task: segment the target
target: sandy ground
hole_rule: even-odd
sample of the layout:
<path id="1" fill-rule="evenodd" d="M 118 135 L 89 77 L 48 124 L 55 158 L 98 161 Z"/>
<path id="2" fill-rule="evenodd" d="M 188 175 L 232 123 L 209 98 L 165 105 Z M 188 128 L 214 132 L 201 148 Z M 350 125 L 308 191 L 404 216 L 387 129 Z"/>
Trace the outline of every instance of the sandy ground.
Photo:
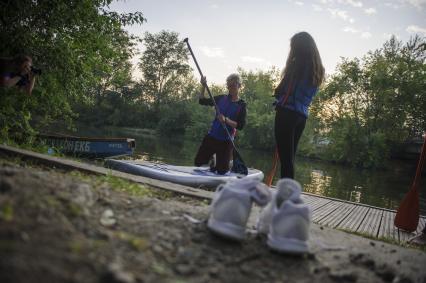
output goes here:
<path id="1" fill-rule="evenodd" d="M 311 252 L 307 255 L 298 257 L 273 253 L 266 248 L 265 238 L 257 235 L 253 228 L 258 208 L 254 209 L 250 220 L 248 239 L 242 243 L 231 242 L 211 234 L 206 227 L 208 203 L 198 200 L 153 190 L 145 195 L 117 191 L 111 184 L 95 177 L 78 175 L 38 166 L 30 167 L 0 157 L 0 282 L 166 282 L 372 282 L 426 282 L 426 253 L 419 250 L 406 248 L 368 239 L 313 224 L 311 231 Z"/>

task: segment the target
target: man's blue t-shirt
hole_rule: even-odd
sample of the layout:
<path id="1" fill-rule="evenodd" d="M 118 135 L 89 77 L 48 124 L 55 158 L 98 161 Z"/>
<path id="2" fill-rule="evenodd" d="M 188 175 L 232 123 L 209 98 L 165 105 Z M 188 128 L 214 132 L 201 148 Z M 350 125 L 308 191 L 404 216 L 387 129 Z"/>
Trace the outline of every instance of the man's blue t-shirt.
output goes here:
<path id="1" fill-rule="evenodd" d="M 219 109 L 220 113 L 232 120 L 237 122 L 237 127 L 233 128 L 226 124 L 227 129 L 230 134 L 232 139 L 234 139 L 237 129 L 240 130 L 244 127 L 246 118 L 246 104 L 243 100 L 233 101 L 231 95 L 220 95 L 214 97 L 216 103 Z M 222 141 L 229 140 L 229 138 L 220 122 L 216 117 L 217 113 L 215 113 L 215 118 L 212 123 L 211 127 L 208 134 L 213 137 L 217 139 Z M 206 105 L 213 106 L 213 101 L 209 98 L 200 98 L 198 102 L 202 105 Z"/>

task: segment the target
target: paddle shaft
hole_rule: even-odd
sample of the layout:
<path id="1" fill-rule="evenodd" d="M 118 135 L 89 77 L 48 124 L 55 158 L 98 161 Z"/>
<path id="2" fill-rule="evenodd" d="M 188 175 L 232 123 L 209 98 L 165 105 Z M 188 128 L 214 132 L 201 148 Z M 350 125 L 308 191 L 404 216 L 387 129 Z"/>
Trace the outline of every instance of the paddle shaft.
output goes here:
<path id="1" fill-rule="evenodd" d="M 415 178 L 413 182 L 413 187 L 415 187 L 417 188 L 420 181 L 421 174 L 424 164 L 426 156 L 426 131 L 424 134 L 424 141 L 421 150 L 421 152 L 417 167 L 416 172 Z"/>
<path id="2" fill-rule="evenodd" d="M 276 146 L 273 156 L 272 167 L 270 171 L 265 180 L 265 184 L 270 187 L 271 187 L 276 170 L 278 163 L 279 156 L 278 149 Z"/>
<path id="3" fill-rule="evenodd" d="M 184 42 L 186 42 L 188 48 L 195 63 L 201 77 L 205 77 L 204 76 L 200 67 L 193 52 L 188 40 L 188 38 L 186 38 L 185 37 Z M 232 144 L 233 147 L 236 154 L 241 161 L 243 161 L 237 149 L 236 148 L 232 138 L 225 124 L 223 123 L 221 123 L 221 124 L 225 131 Z M 217 115 L 221 114 L 220 113 L 219 109 L 215 101 L 207 84 L 205 85 L 204 85 L 214 105 Z"/>

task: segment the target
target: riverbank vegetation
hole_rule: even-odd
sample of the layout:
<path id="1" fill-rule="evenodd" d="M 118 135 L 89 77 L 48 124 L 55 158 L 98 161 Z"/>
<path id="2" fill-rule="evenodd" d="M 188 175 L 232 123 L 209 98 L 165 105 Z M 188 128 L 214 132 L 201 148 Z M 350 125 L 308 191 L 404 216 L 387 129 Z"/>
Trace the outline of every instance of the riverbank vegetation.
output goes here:
<path id="1" fill-rule="evenodd" d="M 58 124 L 72 128 L 76 121 L 98 127 L 113 126 L 151 129 L 162 135 L 181 135 L 191 139 L 201 139 L 207 130 L 214 114 L 213 110 L 199 105 L 196 96 L 200 86 L 197 78 L 191 70 L 187 51 L 180 35 L 172 31 L 161 31 L 157 33 L 146 33 L 143 39 L 131 35 L 124 29 L 126 25 L 137 24 L 143 25 L 145 19 L 142 13 L 122 14 L 110 11 L 107 7 L 112 1 L 56 1 L 55 4 L 26 0 L 3 3 L 1 9 L 9 12 L 0 15 L 2 24 L 0 38 L 1 56 L 13 56 L 21 52 L 32 56 L 34 64 L 43 70 L 31 97 L 13 90 L 1 89 L 0 112 L 0 137 L 2 141 L 29 142 L 36 133 Z M 426 64 L 425 37 L 414 36 L 407 42 L 402 42 L 393 37 L 386 41 L 381 48 L 369 52 L 361 58 L 343 58 L 333 74 L 328 76 L 312 105 L 310 116 L 299 149 L 299 154 L 362 167 L 381 167 L 393 148 L 402 142 L 419 138 L 426 127 Z M 238 146 L 272 151 L 274 147 L 273 128 L 274 111 L 272 94 L 280 76 L 280 69 L 273 68 L 269 70 L 238 70 L 243 80 L 242 97 L 248 104 L 247 126 L 238 135 Z M 132 78 L 132 65 L 130 59 L 139 54 L 136 45 L 139 41 L 145 45 L 137 66 L 142 74 L 142 78 Z M 214 95 L 226 92 L 224 85 L 210 85 Z M 224 81 L 228 74 L 223 73 Z"/>

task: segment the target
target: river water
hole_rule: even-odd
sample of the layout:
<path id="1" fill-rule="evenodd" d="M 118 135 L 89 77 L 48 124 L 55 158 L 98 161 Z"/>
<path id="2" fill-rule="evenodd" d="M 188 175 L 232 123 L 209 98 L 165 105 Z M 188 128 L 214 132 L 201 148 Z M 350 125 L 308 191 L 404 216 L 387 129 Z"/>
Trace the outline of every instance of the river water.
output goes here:
<path id="1" fill-rule="evenodd" d="M 405 161 L 390 161 L 388 170 L 359 169 L 316 160 L 312 160 L 297 156 L 295 179 L 301 183 L 305 192 L 386 208 L 397 209 L 401 200 L 410 188 L 414 178 L 417 164 L 417 160 Z M 136 144 L 134 158 L 167 163 L 177 165 L 192 165 L 200 141 L 191 141 L 173 137 L 160 137 L 128 129 L 116 130 L 102 131 L 103 135 L 135 138 Z M 255 150 L 238 149 L 247 166 L 262 170 L 266 176 L 271 168 L 272 152 Z M 426 215 L 426 177 L 424 173 L 420 183 L 420 207 L 422 215 Z M 279 167 L 275 175 L 274 185 L 279 176 Z M 78 131 L 82 134 L 89 136 L 87 131 Z M 91 129 L 91 135 L 95 132 Z"/>

